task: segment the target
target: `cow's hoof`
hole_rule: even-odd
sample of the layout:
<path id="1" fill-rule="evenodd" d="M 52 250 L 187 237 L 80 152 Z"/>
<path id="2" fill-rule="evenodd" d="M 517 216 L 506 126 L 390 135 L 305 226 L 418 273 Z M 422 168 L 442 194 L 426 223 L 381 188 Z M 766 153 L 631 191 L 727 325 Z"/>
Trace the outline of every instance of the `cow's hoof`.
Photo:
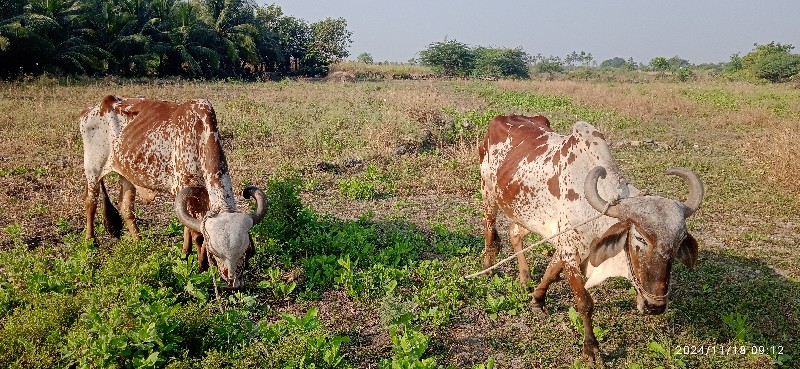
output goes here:
<path id="1" fill-rule="evenodd" d="M 604 368 L 604 363 L 601 356 L 598 343 L 596 342 L 592 342 L 584 343 L 582 353 L 583 357 L 587 364 L 593 367 L 600 368 Z"/>
<path id="2" fill-rule="evenodd" d="M 531 312 L 535 314 L 536 315 L 547 315 L 548 313 L 543 302 L 537 302 L 534 300 L 530 304 L 529 303 Z"/>

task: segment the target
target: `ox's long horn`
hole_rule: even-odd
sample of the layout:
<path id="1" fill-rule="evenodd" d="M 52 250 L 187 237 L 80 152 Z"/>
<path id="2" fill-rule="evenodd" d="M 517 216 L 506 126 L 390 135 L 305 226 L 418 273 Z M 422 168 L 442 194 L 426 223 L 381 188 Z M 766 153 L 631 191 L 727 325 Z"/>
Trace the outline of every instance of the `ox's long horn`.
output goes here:
<path id="1" fill-rule="evenodd" d="M 255 186 L 249 186 L 243 190 L 243 196 L 246 200 L 252 197 L 256 200 L 256 208 L 254 212 L 250 214 L 250 215 L 253 220 L 253 224 L 256 224 L 262 220 L 266 213 L 267 207 L 267 200 L 266 196 L 262 190 Z"/>
<path id="2" fill-rule="evenodd" d="M 187 200 L 193 188 L 189 187 L 182 188 L 177 195 L 174 202 L 174 208 L 177 216 L 180 222 L 194 231 L 202 233 L 202 221 L 193 217 L 193 216 L 189 214 L 187 207 Z"/>
<path id="3" fill-rule="evenodd" d="M 590 171 L 585 180 L 584 185 L 584 193 L 588 202 L 593 208 L 599 212 L 615 218 L 621 219 L 623 218 L 619 211 L 618 207 L 615 205 L 608 206 L 608 202 L 601 197 L 598 192 L 597 186 L 599 178 L 606 178 L 606 169 L 601 166 L 597 166 Z"/>
<path id="4" fill-rule="evenodd" d="M 686 217 L 690 216 L 698 210 L 704 196 L 704 186 L 699 176 L 691 170 L 686 168 L 672 168 L 667 170 L 664 174 L 669 175 L 675 175 L 682 178 L 688 182 L 689 193 L 687 199 L 684 204 L 687 208 Z"/>

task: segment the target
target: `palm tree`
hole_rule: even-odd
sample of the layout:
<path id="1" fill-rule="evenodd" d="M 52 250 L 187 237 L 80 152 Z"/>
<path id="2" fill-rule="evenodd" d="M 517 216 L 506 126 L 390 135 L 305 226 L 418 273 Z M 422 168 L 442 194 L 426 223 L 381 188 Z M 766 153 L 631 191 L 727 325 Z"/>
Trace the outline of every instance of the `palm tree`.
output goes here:
<path id="1" fill-rule="evenodd" d="M 216 38 L 216 32 L 198 19 L 196 6 L 187 2 L 179 2 L 174 4 L 171 15 L 174 26 L 170 31 L 169 35 L 172 49 L 168 55 L 170 73 L 175 74 L 209 77 L 216 75 L 220 66 L 220 54 L 209 46 L 213 44 Z"/>
<path id="2" fill-rule="evenodd" d="M 246 65 L 255 66 L 259 64 L 256 40 L 258 36 L 258 30 L 254 24 L 255 19 L 254 14 L 255 4 L 249 0 L 203 0 L 205 19 L 211 29 L 215 31 L 217 36 L 216 51 L 223 57 L 221 61 L 226 72 L 232 75 L 242 74 L 246 72 Z"/>

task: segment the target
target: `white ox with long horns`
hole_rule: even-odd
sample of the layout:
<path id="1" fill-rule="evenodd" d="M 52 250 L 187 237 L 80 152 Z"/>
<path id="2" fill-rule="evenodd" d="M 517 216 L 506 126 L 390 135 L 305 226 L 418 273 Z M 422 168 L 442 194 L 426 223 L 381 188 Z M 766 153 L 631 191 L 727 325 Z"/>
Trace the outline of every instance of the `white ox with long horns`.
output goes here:
<path id="1" fill-rule="evenodd" d="M 543 310 L 547 288 L 563 273 L 574 294 L 584 325 L 583 354 L 593 361 L 599 359 L 599 347 L 592 328 L 593 301 L 586 289 L 614 276 L 627 277 L 637 290 L 637 309 L 643 314 L 662 314 L 667 306 L 671 268 L 675 258 L 692 269 L 696 263 L 698 250 L 697 242 L 687 230 L 686 219 L 699 209 L 704 191 L 700 178 L 689 169 L 673 168 L 664 173 L 681 177 L 688 182 L 689 194 L 685 202 L 644 194 L 629 183 L 620 171 L 602 134 L 589 123 L 579 122 L 574 125 L 571 135 L 565 136 L 552 131 L 548 119 L 542 116 L 530 117 L 513 115 L 495 117 L 489 124 L 487 136 L 480 147 L 482 190 L 485 214 L 484 223 L 485 249 L 484 270 L 493 265 L 500 247 L 495 225 L 498 208 L 510 219 L 510 238 L 515 251 L 521 250 L 523 237 L 532 231 L 548 238 L 602 213 L 606 215 L 553 239 L 555 252 L 540 282 L 533 292 L 532 308 Z M 524 253 L 518 256 L 519 282 L 527 286 L 531 275 Z"/>
<path id="2" fill-rule="evenodd" d="M 247 260 L 255 251 L 248 231 L 265 216 L 266 210 L 266 197 L 262 191 L 252 186 L 244 190 L 243 197 L 255 197 L 256 209 L 252 214 L 237 212 L 231 180 L 219 133 L 214 109 L 207 100 L 193 100 L 180 104 L 170 102 L 137 98 L 126 98 L 108 95 L 97 105 L 83 111 L 80 118 L 80 127 L 84 148 L 84 169 L 87 183 L 85 201 L 87 240 L 95 237 L 94 220 L 99 192 L 103 191 L 104 203 L 103 211 L 105 228 L 116 237 L 120 237 L 123 218 L 132 237 L 141 239 L 134 217 L 134 200 L 137 192 L 147 201 L 151 201 L 157 192 L 168 193 L 176 196 L 174 207 L 179 220 L 185 225 L 183 249 L 184 256 L 190 252 L 192 241 L 197 245 L 199 270 L 205 270 L 208 266 L 207 254 L 211 254 L 211 261 L 218 266 L 220 276 L 233 288 L 241 287 L 242 276 Z M 103 179 L 110 172 L 119 173 L 121 186 L 120 204 L 122 218 L 108 199 Z"/>

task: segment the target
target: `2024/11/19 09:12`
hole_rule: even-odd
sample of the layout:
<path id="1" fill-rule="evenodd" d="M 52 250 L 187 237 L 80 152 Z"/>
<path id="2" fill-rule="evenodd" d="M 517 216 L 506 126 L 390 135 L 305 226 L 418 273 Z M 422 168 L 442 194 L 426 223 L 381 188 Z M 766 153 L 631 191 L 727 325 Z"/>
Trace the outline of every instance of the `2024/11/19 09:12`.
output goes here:
<path id="1" fill-rule="evenodd" d="M 758 346 L 736 345 L 704 345 L 700 346 L 688 345 L 677 345 L 676 351 L 686 355 L 743 355 L 747 354 L 760 355 L 770 354 L 768 355 L 783 355 L 784 347 L 780 345 L 772 346 Z"/>

